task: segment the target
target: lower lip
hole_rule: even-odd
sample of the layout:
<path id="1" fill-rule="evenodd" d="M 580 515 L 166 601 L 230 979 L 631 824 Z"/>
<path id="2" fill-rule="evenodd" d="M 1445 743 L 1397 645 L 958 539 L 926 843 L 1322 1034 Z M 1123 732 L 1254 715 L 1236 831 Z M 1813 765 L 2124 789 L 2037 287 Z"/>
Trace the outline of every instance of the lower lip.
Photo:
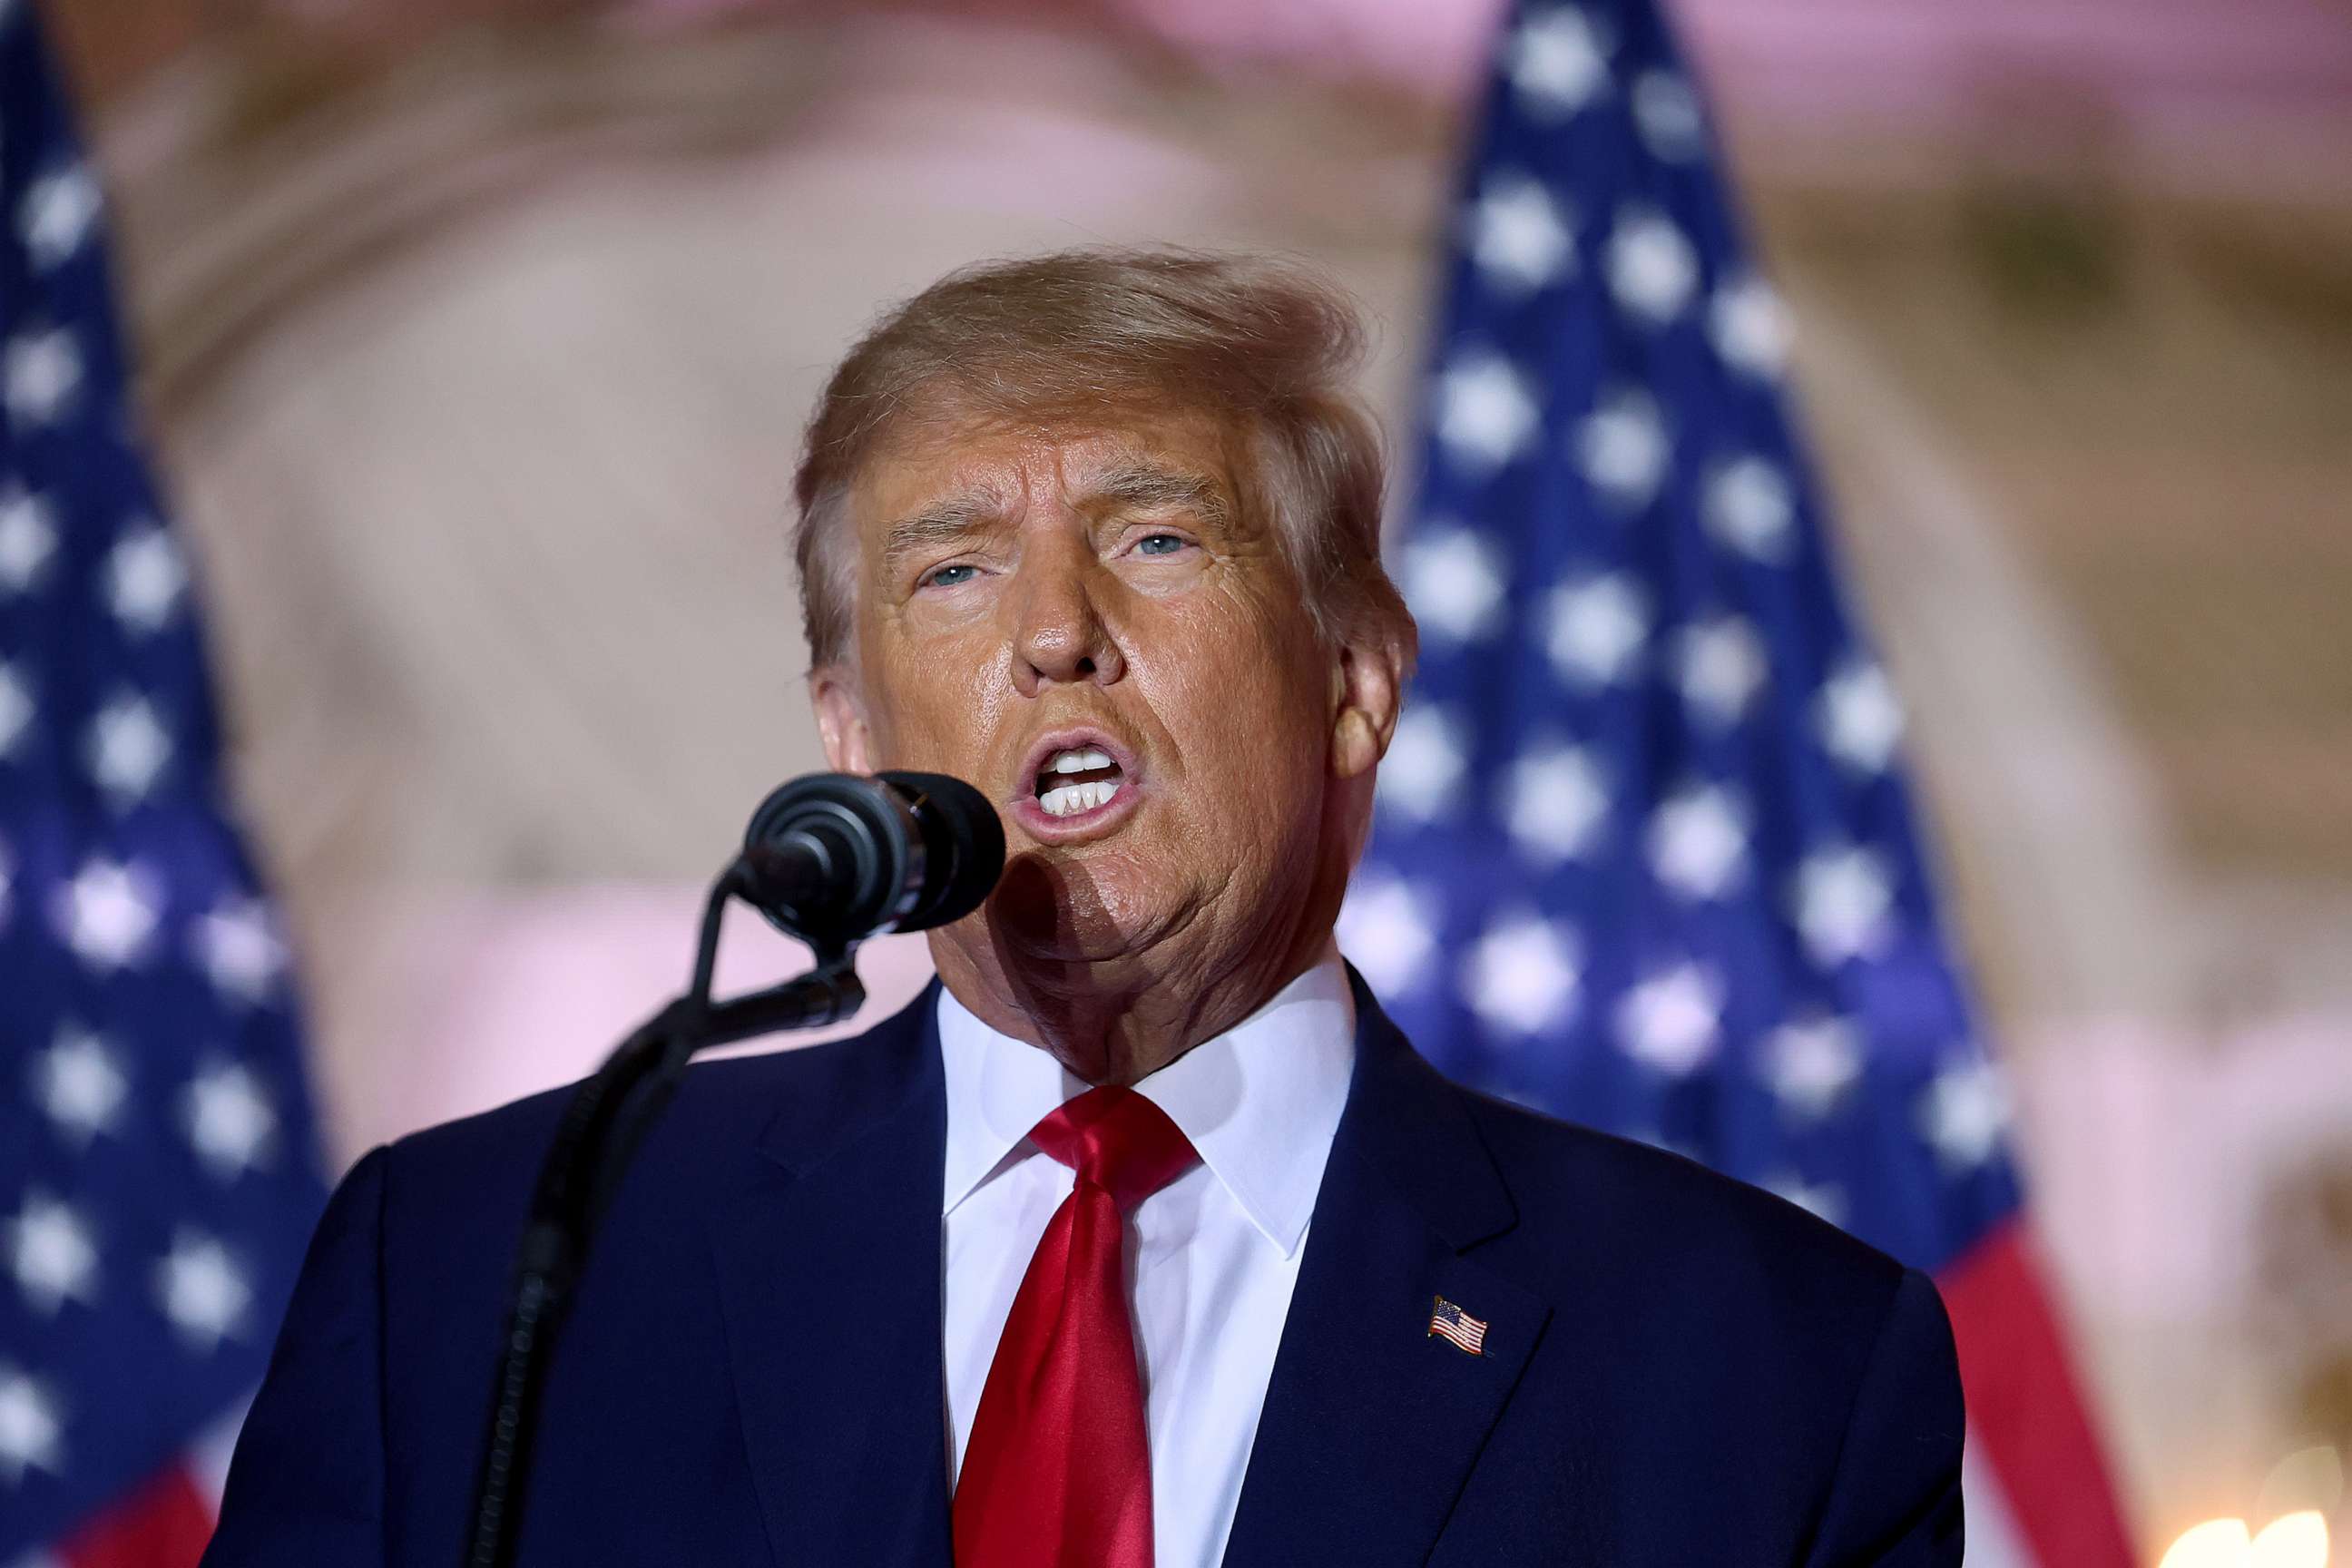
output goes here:
<path id="1" fill-rule="evenodd" d="M 1049 814 L 1034 795 L 1015 800 L 1013 811 L 1013 819 L 1034 841 L 1050 844 L 1072 843 L 1099 836 L 1119 826 L 1138 807 L 1141 792 L 1132 779 L 1127 779 L 1108 803 L 1081 812 L 1059 816 Z"/>

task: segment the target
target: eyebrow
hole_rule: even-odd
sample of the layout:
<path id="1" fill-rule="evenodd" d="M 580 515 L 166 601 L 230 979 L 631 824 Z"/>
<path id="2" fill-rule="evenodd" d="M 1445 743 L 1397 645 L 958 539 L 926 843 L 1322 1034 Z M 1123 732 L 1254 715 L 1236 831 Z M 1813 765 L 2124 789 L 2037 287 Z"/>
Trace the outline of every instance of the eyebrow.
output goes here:
<path id="1" fill-rule="evenodd" d="M 886 574 L 895 575 L 908 558 L 962 542 L 1002 517 L 1004 510 L 1001 498 L 986 492 L 971 492 L 945 499 L 892 524 L 884 543 L 883 559 Z"/>
<path id="2" fill-rule="evenodd" d="M 1221 529 L 1230 521 L 1230 508 L 1219 488 L 1203 475 L 1141 461 L 1114 465 L 1086 485 L 1077 499 L 1084 505 L 1108 503 L 1124 509 L 1186 509 L 1194 512 L 1207 528 Z M 984 489 L 944 498 L 891 524 L 882 549 L 885 575 L 896 576 L 908 559 L 959 544 L 1003 520 L 1007 508 L 1003 497 Z"/>
<path id="3" fill-rule="evenodd" d="M 1229 520 L 1229 507 L 1220 489 L 1207 478 L 1192 472 L 1138 462 L 1114 466 L 1087 486 L 1081 500 L 1090 502 L 1108 501 L 1136 509 L 1182 508 L 1191 510 L 1210 528 L 1223 527 Z"/>

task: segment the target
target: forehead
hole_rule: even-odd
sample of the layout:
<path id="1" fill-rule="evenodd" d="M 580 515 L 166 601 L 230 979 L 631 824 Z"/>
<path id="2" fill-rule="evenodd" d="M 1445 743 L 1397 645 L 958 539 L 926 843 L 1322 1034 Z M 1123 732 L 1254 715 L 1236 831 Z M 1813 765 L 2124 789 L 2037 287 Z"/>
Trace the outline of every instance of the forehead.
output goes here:
<path id="1" fill-rule="evenodd" d="M 877 443 L 852 486 L 849 509 L 860 534 L 871 540 L 895 521 L 953 500 L 1010 510 L 1055 500 L 1074 502 L 1131 485 L 1139 473 L 1160 472 L 1204 480 L 1229 504 L 1240 497 L 1236 457 L 1241 446 L 1232 421 L 1196 409 L 1112 409 L 1050 421 L 942 414 L 907 418 Z"/>

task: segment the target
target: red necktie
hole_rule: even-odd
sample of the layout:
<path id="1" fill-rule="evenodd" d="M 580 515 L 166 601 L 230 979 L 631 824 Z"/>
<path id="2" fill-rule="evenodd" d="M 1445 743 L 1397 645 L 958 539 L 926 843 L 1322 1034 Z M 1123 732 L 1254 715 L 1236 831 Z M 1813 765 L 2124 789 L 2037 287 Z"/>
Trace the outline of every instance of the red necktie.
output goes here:
<path id="1" fill-rule="evenodd" d="M 1125 1214 L 1193 1164 L 1198 1157 L 1181 1130 L 1150 1100 L 1122 1087 L 1090 1089 L 1042 1120 L 1029 1136 L 1037 1148 L 1076 1172 L 1074 1189 L 1050 1220 L 1021 1284 L 996 1350 L 969 1438 L 953 1504 L 954 1558 L 959 1568 L 1152 1568 L 1153 1552 L 1150 1477 L 1142 1387 L 1125 1286 Z"/>

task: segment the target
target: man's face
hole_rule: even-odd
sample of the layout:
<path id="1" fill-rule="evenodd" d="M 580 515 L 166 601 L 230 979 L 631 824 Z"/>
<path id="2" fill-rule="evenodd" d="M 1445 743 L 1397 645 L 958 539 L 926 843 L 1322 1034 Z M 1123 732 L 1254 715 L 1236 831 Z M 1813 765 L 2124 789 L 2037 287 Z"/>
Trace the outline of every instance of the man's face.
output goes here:
<path id="1" fill-rule="evenodd" d="M 1051 430 L 994 422 L 914 423 L 869 462 L 849 501 L 857 553 L 855 669 L 817 678 L 820 716 L 834 764 L 855 771 L 902 766 L 964 777 L 999 804 L 1009 849 L 1006 879 L 987 908 L 933 942 L 952 982 L 959 959 L 989 981 L 1037 962 L 1129 979 L 1213 981 L 1254 943 L 1283 943 L 1346 869 L 1332 866 L 1333 738 L 1345 685 L 1340 658 L 1323 647 L 1270 521 L 1253 516 L 1239 481 L 1242 440 L 1223 420 L 1172 412 Z"/>

